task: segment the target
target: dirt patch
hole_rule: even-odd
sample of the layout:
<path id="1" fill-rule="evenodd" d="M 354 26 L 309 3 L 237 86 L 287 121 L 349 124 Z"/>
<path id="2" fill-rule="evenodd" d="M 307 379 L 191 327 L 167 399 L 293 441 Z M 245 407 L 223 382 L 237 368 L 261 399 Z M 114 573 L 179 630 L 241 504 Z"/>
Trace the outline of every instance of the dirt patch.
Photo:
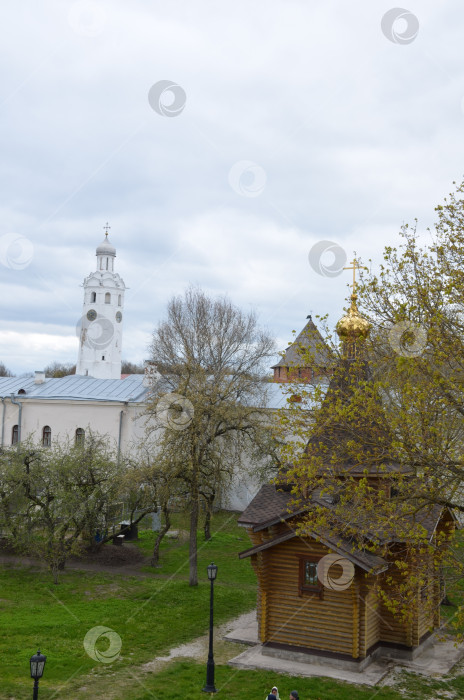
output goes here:
<path id="1" fill-rule="evenodd" d="M 88 563 L 90 563 L 104 567 L 111 567 L 136 566 L 142 564 L 146 558 L 137 546 L 127 544 L 119 546 L 110 545 L 103 546 L 101 550 L 93 554 L 86 555 L 85 557 L 73 559 L 74 562 L 82 561 Z"/>

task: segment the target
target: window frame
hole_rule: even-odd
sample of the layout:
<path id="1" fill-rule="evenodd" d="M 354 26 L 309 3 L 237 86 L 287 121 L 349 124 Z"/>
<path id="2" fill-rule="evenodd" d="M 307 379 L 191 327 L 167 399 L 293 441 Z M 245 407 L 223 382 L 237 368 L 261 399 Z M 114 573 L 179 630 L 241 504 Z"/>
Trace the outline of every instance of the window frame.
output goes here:
<path id="1" fill-rule="evenodd" d="M 321 558 L 320 556 L 315 555 L 299 554 L 297 557 L 299 561 L 298 586 L 298 595 L 301 597 L 305 595 L 312 595 L 316 594 L 321 599 L 323 599 L 324 586 L 317 578 L 317 583 L 309 585 L 304 583 L 305 577 L 305 565 L 307 562 L 317 565 Z"/>
<path id="2" fill-rule="evenodd" d="M 75 431 L 75 445 L 78 446 L 83 446 L 85 442 L 85 429 L 78 427 Z"/>
<path id="3" fill-rule="evenodd" d="M 48 425 L 44 425 L 42 431 L 42 446 L 45 447 L 51 447 L 51 443 L 52 435 L 51 427 Z M 46 437 L 47 435 L 47 439 L 46 441 Z"/>
<path id="4" fill-rule="evenodd" d="M 15 424 L 12 428 L 11 445 L 17 445 L 19 442 L 19 424 Z"/>

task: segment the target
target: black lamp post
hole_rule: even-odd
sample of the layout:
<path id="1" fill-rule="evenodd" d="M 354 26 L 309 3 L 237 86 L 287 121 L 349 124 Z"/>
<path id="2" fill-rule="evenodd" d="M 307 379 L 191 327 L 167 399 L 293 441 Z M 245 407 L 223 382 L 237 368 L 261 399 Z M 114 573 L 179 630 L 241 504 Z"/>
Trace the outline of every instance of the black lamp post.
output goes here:
<path id="1" fill-rule="evenodd" d="M 35 653 L 30 659 L 30 666 L 31 676 L 34 680 L 33 700 L 38 700 L 38 689 L 39 679 L 43 677 L 44 668 L 47 656 L 41 654 L 39 649 L 36 655 Z"/>
<path id="2" fill-rule="evenodd" d="M 213 585 L 217 575 L 218 567 L 212 562 L 207 568 L 208 578 L 211 584 L 210 593 L 210 620 L 209 643 L 209 650 L 207 664 L 206 684 L 202 691 L 212 693 L 217 692 L 214 683 L 214 678 L 215 668 L 213 652 Z"/>

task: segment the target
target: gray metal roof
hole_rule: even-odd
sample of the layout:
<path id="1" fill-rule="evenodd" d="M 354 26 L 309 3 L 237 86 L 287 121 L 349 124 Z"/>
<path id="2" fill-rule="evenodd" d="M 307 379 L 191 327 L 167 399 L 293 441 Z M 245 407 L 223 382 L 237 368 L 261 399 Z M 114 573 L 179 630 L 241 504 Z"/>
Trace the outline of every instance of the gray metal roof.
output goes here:
<path id="1" fill-rule="evenodd" d="M 89 376 L 71 375 L 60 378 L 46 378 L 42 384 L 36 384 L 33 377 L 24 378 L 12 377 L 0 377 L 0 397 L 9 397 L 13 392 L 16 396 L 22 388 L 26 393 L 20 395 L 22 399 L 32 398 L 37 399 L 56 399 L 125 402 L 143 402 L 149 388 L 143 386 L 144 375 L 130 375 L 124 379 L 97 379 Z"/>
<path id="2" fill-rule="evenodd" d="M 20 390 L 24 390 L 25 394 L 19 394 L 20 399 L 68 400 L 122 402 L 142 402 L 148 399 L 148 395 L 152 388 L 143 386 L 144 374 L 134 374 L 122 379 L 97 379 L 89 376 L 71 375 L 60 378 L 46 378 L 42 384 L 36 384 L 34 377 L 19 378 L 15 377 L 0 377 L 0 397 L 10 397 L 13 392 L 17 397 Z M 266 385 L 266 406 L 270 409 L 279 409 L 287 405 L 288 392 L 282 384 L 270 381 Z"/>

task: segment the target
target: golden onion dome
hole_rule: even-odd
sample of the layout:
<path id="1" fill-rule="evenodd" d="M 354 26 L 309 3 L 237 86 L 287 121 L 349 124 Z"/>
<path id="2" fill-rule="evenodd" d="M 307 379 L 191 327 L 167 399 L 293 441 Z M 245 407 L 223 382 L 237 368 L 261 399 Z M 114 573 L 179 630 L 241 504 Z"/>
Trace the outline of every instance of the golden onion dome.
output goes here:
<path id="1" fill-rule="evenodd" d="M 354 341 L 358 339 L 364 339 L 368 336 L 371 326 L 370 322 L 363 318 L 359 313 L 356 303 L 357 295 L 352 293 L 351 298 L 351 305 L 348 313 L 339 320 L 336 326 L 336 331 L 342 341 Z"/>

